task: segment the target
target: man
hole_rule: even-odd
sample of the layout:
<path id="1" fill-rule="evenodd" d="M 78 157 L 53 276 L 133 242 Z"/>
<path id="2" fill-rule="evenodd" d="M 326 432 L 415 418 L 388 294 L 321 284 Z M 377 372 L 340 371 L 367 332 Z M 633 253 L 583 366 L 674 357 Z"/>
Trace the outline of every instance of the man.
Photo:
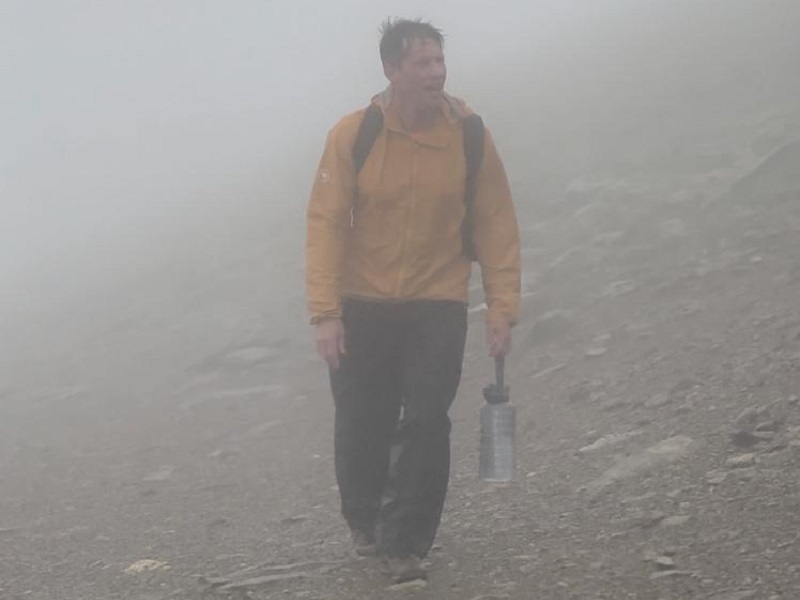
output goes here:
<path id="1" fill-rule="evenodd" d="M 379 51 L 390 87 L 371 102 L 381 112 L 382 123 L 362 168 L 357 169 L 353 150 L 366 110 L 345 116 L 329 134 L 309 202 L 307 214 L 307 294 L 318 352 L 329 366 L 335 409 L 335 464 L 343 514 L 351 530 L 356 552 L 363 555 L 378 553 L 396 582 L 427 577 L 422 562 L 432 545 L 438 527 L 449 477 L 451 423 L 447 414 L 460 380 L 467 326 L 467 293 L 472 260 L 465 251 L 466 173 L 463 120 L 471 113 L 462 102 L 444 93 L 446 74 L 441 31 L 422 21 L 397 20 L 384 23 Z M 470 231 L 487 298 L 487 340 L 491 356 L 505 355 L 511 348 L 511 329 L 518 316 L 520 277 L 519 235 L 507 177 L 491 136 L 484 131 L 482 161 L 477 172 Z"/>

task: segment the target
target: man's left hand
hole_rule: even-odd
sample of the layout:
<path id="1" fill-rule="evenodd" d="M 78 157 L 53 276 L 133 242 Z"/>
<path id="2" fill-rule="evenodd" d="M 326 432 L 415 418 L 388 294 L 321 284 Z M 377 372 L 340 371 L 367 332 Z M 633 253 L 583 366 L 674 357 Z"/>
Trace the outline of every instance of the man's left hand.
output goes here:
<path id="1" fill-rule="evenodd" d="M 487 322 L 487 342 L 489 349 L 489 354 L 493 357 L 504 356 L 510 353 L 512 345 L 512 340 L 511 327 L 507 321 L 501 319 Z"/>

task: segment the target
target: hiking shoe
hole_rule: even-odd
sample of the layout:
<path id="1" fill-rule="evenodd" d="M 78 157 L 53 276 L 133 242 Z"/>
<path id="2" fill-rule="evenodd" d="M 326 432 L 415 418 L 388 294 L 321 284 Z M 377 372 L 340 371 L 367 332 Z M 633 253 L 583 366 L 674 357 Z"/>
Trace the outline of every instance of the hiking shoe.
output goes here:
<path id="1" fill-rule="evenodd" d="M 377 549 L 375 536 L 373 533 L 355 529 L 351 530 L 351 539 L 355 553 L 360 556 L 375 556 L 377 553 Z"/>
<path id="2" fill-rule="evenodd" d="M 410 556 L 402 558 L 392 557 L 385 557 L 383 561 L 385 571 L 394 583 L 402 583 L 417 580 L 426 580 L 428 576 L 427 569 L 424 567 L 420 558 L 411 554 Z"/>

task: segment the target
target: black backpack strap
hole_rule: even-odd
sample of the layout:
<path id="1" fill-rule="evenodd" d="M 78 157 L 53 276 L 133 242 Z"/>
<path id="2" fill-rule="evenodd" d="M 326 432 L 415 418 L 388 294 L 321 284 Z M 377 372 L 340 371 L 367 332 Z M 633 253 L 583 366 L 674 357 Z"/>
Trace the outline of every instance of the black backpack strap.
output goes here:
<path id="1" fill-rule="evenodd" d="M 356 176 L 360 172 L 383 126 L 383 116 L 381 108 L 371 103 L 365 112 L 355 139 L 352 153 Z"/>
<path id="2" fill-rule="evenodd" d="M 478 174 L 483 159 L 485 134 L 483 121 L 478 114 L 470 114 L 462 121 L 464 152 L 466 163 L 465 208 L 465 217 L 463 225 L 463 245 L 465 254 L 472 260 L 476 259 L 473 237 L 474 211 L 474 206 L 477 189 L 477 182 Z"/>

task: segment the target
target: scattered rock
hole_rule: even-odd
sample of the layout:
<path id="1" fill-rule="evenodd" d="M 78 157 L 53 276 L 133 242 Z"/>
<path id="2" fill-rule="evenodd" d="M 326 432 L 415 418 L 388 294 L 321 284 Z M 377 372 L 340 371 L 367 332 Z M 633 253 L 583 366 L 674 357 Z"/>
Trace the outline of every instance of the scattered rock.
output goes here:
<path id="1" fill-rule="evenodd" d="M 757 597 L 757 592 L 753 591 L 737 591 L 735 592 L 724 592 L 715 594 L 708 599 L 710 600 L 750 600 Z"/>
<path id="2" fill-rule="evenodd" d="M 743 468 L 750 467 L 756 464 L 756 455 L 752 453 L 748 453 L 729 458 L 725 463 L 727 467 L 732 468 Z"/>
<path id="3" fill-rule="evenodd" d="M 745 467 L 736 469 L 735 474 L 736 479 L 740 481 L 750 481 L 754 479 L 758 476 L 758 472 L 755 468 L 751 467 Z"/>
<path id="4" fill-rule="evenodd" d="M 311 577 L 312 573 L 302 572 L 289 572 L 249 578 L 224 584 L 218 587 L 221 592 L 228 592 L 254 590 L 280 582 Z"/>
<path id="5" fill-rule="evenodd" d="M 305 521 L 308 519 L 308 515 L 297 515 L 293 516 L 286 517 L 281 519 L 281 524 L 288 525 L 297 524 Z"/>
<path id="6" fill-rule="evenodd" d="M 662 407 L 670 402 L 670 398 L 669 394 L 661 392 L 655 395 L 646 401 L 644 402 L 644 406 L 649 409 L 654 409 Z"/>
<path id="7" fill-rule="evenodd" d="M 758 424 L 755 429 L 756 433 L 774 433 L 780 430 L 782 424 L 777 420 L 768 420 Z"/>
<path id="8" fill-rule="evenodd" d="M 171 479 L 172 475 L 175 471 L 175 467 L 171 465 L 164 465 L 156 471 L 147 476 L 142 479 L 143 482 L 162 482 Z"/>
<path id="9" fill-rule="evenodd" d="M 671 557 L 665 556 L 658 556 L 653 562 L 656 567 L 661 570 L 672 570 L 676 567 L 675 562 Z"/>
<path id="10" fill-rule="evenodd" d="M 642 431 L 634 431 L 621 434 L 611 434 L 601 437 L 593 443 L 579 449 L 579 453 L 591 453 L 610 447 L 617 446 L 634 437 L 641 435 Z"/>
<path id="11" fill-rule="evenodd" d="M 664 520 L 666 516 L 663 512 L 655 511 L 638 519 L 638 526 L 643 529 L 648 529 L 652 528 L 656 526 Z"/>
<path id="12" fill-rule="evenodd" d="M 594 348 L 590 348 L 585 351 L 585 356 L 588 358 L 594 358 L 604 356 L 609 350 L 605 347 L 596 347 Z"/>
<path id="13" fill-rule="evenodd" d="M 617 297 L 629 293 L 636 289 L 636 283 L 631 280 L 620 280 L 611 283 L 600 292 L 601 297 Z"/>
<path id="14" fill-rule="evenodd" d="M 386 588 L 389 591 L 404 591 L 420 589 L 427 587 L 427 581 L 422 579 L 418 579 L 410 581 L 391 585 Z"/>
<path id="15" fill-rule="evenodd" d="M 127 574 L 136 574 L 164 570 L 168 570 L 172 567 L 166 562 L 152 559 L 141 559 L 132 564 L 123 571 Z"/>
<path id="16" fill-rule="evenodd" d="M 592 496 L 600 492 L 609 486 L 619 481 L 645 474 L 663 466 L 676 462 L 689 454 L 696 444 L 689 436 L 679 435 L 662 441 L 655 445 L 650 447 L 639 453 L 622 458 L 613 466 L 606 471 L 597 479 L 589 484 L 586 489 Z"/>
<path id="17" fill-rule="evenodd" d="M 680 577 L 693 577 L 697 575 L 695 572 L 690 571 L 668 570 L 658 572 L 650 575 L 650 580 L 655 580 L 667 578 Z"/>
<path id="18" fill-rule="evenodd" d="M 757 407 L 750 407 L 741 412 L 734 422 L 734 427 L 736 430 L 747 431 L 754 431 L 760 416 L 760 409 Z"/>
<path id="19" fill-rule="evenodd" d="M 724 471 L 715 470 L 710 472 L 706 476 L 706 482 L 710 485 L 719 485 L 723 483 L 727 479 L 728 473 Z"/>
<path id="20" fill-rule="evenodd" d="M 599 381 L 583 381 L 576 387 L 569 392 L 568 399 L 569 403 L 595 402 L 603 398 L 605 394 L 603 383 Z"/>
<path id="21" fill-rule="evenodd" d="M 740 448 L 748 448 L 760 443 L 770 441 L 774 439 L 774 434 L 764 432 L 739 430 L 731 433 L 731 440 L 734 445 Z"/>
<path id="22" fill-rule="evenodd" d="M 288 564 L 272 564 L 268 563 L 251 566 L 221 577 L 211 577 L 199 576 L 199 583 L 207 590 L 217 590 L 225 592 L 246 592 L 273 585 L 273 584 L 298 579 L 318 577 L 341 567 L 344 563 L 340 561 L 312 561 Z"/>
<path id="23" fill-rule="evenodd" d="M 268 421 L 255 426 L 245 432 L 244 436 L 259 436 L 269 430 L 275 427 L 282 425 L 283 421 L 274 420 L 272 421 Z"/>
<path id="24" fill-rule="evenodd" d="M 224 461 L 242 453 L 238 450 L 224 449 L 218 449 L 208 454 L 208 457 L 218 459 Z"/>
<path id="25" fill-rule="evenodd" d="M 527 348 L 544 345 L 562 336 L 575 325 L 570 313 L 562 310 L 554 310 L 544 314 L 535 321 L 529 333 L 521 340 L 521 346 Z"/>
<path id="26" fill-rule="evenodd" d="M 674 527 L 681 526 L 685 524 L 691 520 L 691 516 L 678 515 L 674 516 L 668 517 L 661 521 L 661 526 L 666 527 Z"/>
<path id="27" fill-rule="evenodd" d="M 779 148 L 771 154 L 761 163 L 750 172 L 738 180 L 731 188 L 730 195 L 737 200 L 753 201 L 757 199 L 761 202 L 764 197 L 800 189 L 800 142 L 794 141 Z"/>

